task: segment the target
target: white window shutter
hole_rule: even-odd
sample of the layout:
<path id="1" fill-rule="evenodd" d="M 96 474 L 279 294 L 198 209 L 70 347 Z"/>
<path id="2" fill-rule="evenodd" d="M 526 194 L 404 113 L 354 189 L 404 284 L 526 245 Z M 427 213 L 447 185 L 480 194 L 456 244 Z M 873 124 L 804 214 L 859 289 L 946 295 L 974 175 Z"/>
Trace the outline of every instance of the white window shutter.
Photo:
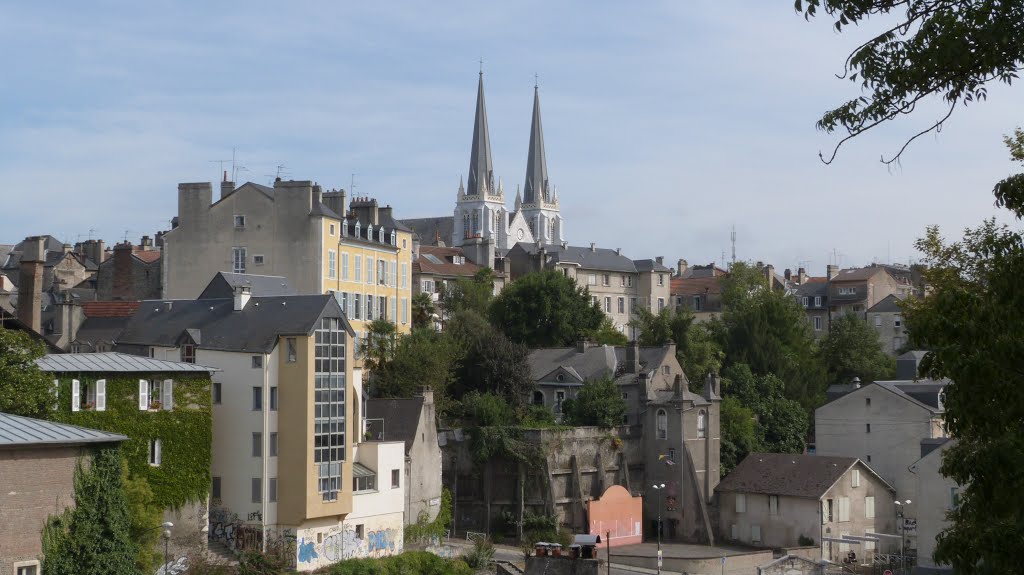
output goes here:
<path id="1" fill-rule="evenodd" d="M 139 379 L 139 409 L 144 411 L 148 409 L 149 402 L 148 393 L 148 380 Z"/>
<path id="2" fill-rule="evenodd" d="M 875 518 L 875 501 L 874 497 L 866 497 L 864 501 L 865 501 L 865 518 Z"/>
<path id="3" fill-rule="evenodd" d="M 162 408 L 165 410 L 173 410 L 173 380 L 169 379 L 163 380 L 162 394 L 163 392 Z"/>
<path id="4" fill-rule="evenodd" d="M 100 379 L 95 382 L 96 388 L 96 403 L 95 407 L 97 411 L 105 411 L 106 405 L 106 379 Z"/>
<path id="5" fill-rule="evenodd" d="M 159 438 L 155 442 L 155 461 L 158 466 L 162 463 L 162 442 Z"/>
<path id="6" fill-rule="evenodd" d="M 72 379 L 72 402 L 71 407 L 73 412 L 76 412 L 80 410 L 80 382 L 76 379 Z"/>

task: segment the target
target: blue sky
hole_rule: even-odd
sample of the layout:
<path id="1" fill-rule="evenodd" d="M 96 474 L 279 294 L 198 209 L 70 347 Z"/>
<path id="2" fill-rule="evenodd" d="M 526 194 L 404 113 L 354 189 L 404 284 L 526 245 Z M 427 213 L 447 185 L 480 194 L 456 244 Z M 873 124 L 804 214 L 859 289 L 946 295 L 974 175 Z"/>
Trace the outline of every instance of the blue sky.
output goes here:
<path id="1" fill-rule="evenodd" d="M 347 188 L 354 172 L 357 194 L 375 196 L 403 217 L 451 215 L 459 179 L 468 166 L 478 62 L 482 57 L 495 168 L 510 198 L 524 179 L 534 78 L 539 73 L 549 173 L 559 192 L 569 242 L 622 248 L 630 257 L 686 258 L 692 265 L 721 259 L 735 224 L 738 259 L 772 261 L 779 269 L 804 263 L 817 276 L 837 253 L 843 266 L 915 257 L 912 244 L 928 224 L 939 224 L 949 236 L 994 214 L 991 185 L 1014 170 L 1000 139 L 1019 123 L 1023 92 L 994 86 L 989 101 L 957 112 L 941 134 L 920 139 L 894 168 L 877 162 L 941 113 L 938 104 L 919 108 L 918 115 L 849 143 L 831 167 L 817 159 L 835 140 L 813 128 L 822 111 L 858 94 L 856 86 L 834 78 L 846 53 L 869 29 L 836 35 L 825 20 L 807 22 L 792 11 L 792 2 L 695 0 L 684 2 L 237 2 L 25 2 L 0 4 L 0 51 L 6 55 L 0 78 L 0 164 L 5 208 L 0 213 L 0 243 L 14 243 L 27 235 L 49 233 L 73 242 L 93 235 L 111 241 L 165 229 L 176 212 L 176 183 L 219 180 L 219 163 L 236 151 L 242 180 L 266 183 L 283 163 L 286 177 L 315 180 L 328 188 Z"/>

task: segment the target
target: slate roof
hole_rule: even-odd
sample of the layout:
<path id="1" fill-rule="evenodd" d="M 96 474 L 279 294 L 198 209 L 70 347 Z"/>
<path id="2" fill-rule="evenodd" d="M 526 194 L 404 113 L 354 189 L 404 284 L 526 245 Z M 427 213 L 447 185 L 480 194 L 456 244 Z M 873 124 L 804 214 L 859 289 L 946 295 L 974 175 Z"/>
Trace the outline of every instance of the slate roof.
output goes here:
<path id="1" fill-rule="evenodd" d="M 246 286 L 250 288 L 252 296 L 279 296 L 296 294 L 296 290 L 289 285 L 287 278 L 280 276 L 245 274 L 226 272 L 218 272 L 197 299 L 233 298 L 235 286 Z"/>
<path id="2" fill-rule="evenodd" d="M 914 381 L 879 381 L 874 383 L 908 399 L 936 413 L 941 413 L 945 409 L 940 405 L 939 398 L 940 394 L 950 382 L 949 380 L 941 380 L 921 379 Z"/>
<path id="3" fill-rule="evenodd" d="M 0 448 L 21 447 L 27 447 L 43 445 L 71 445 L 120 442 L 128 439 L 127 436 L 72 425 L 36 419 L 5 413 L 0 413 Z"/>
<path id="4" fill-rule="evenodd" d="M 864 281 L 869 279 L 880 273 L 886 274 L 888 273 L 884 268 L 878 267 L 866 267 L 862 268 L 856 268 L 840 270 L 836 276 L 832 278 L 831 282 L 856 281 Z"/>
<path id="5" fill-rule="evenodd" d="M 397 399 L 391 398 L 376 398 L 368 399 L 366 403 L 366 419 L 383 419 L 383 441 L 405 441 L 405 454 L 409 453 L 416 438 L 416 434 L 419 424 L 424 398 L 421 396 L 417 397 Z"/>
<path id="6" fill-rule="evenodd" d="M 407 227 L 419 238 L 421 245 L 434 245 L 435 237 L 439 236 L 441 242 L 447 245 L 452 239 L 454 231 L 454 216 L 447 216 L 445 217 L 432 217 L 412 219 L 405 219 L 400 221 Z"/>
<path id="7" fill-rule="evenodd" d="M 97 345 L 105 342 L 111 344 L 115 343 L 130 319 L 129 317 L 87 317 L 80 326 L 72 343 L 88 346 L 95 350 Z"/>
<path id="8" fill-rule="evenodd" d="M 610 346 L 594 346 L 586 349 L 583 353 L 579 353 L 576 347 L 554 348 L 542 348 L 531 350 L 528 359 L 532 379 L 538 380 L 551 373 L 560 367 L 571 368 L 584 380 L 597 379 L 606 376 L 613 375 L 616 367 L 616 359 L 615 348 Z"/>
<path id="9" fill-rule="evenodd" d="M 196 343 L 201 349 L 269 353 L 276 345 L 280 335 L 310 335 L 321 315 L 332 312 L 329 317 L 340 317 L 347 331 L 354 333 L 334 297 L 328 294 L 261 297 L 252 296 L 243 310 L 234 312 L 233 299 L 177 300 L 148 300 L 143 302 L 118 339 L 118 344 L 175 347 L 186 330 L 193 329 L 202 337 Z"/>
<path id="10" fill-rule="evenodd" d="M 649 272 L 653 271 L 664 272 L 671 272 L 671 269 L 653 259 L 642 259 L 633 261 L 635 267 L 638 272 Z"/>
<path id="11" fill-rule="evenodd" d="M 83 353 L 49 354 L 35 361 L 42 371 L 49 372 L 124 372 L 128 373 L 143 372 L 205 372 L 220 371 L 216 368 L 188 363 L 162 360 L 146 357 L 113 352 Z"/>
<path id="12" fill-rule="evenodd" d="M 716 491 L 786 496 L 802 498 L 819 499 L 851 468 L 858 463 L 858 459 L 851 457 L 838 457 L 798 454 L 751 453 L 727 476 L 716 487 Z"/>
<path id="13" fill-rule="evenodd" d="M 448 276 L 471 277 L 482 268 L 476 264 L 467 260 L 462 264 L 457 264 L 450 262 L 453 256 L 465 257 L 462 249 L 458 248 L 431 246 L 425 246 L 421 245 L 418 259 L 413 264 L 413 271 L 415 272 Z"/>
<path id="14" fill-rule="evenodd" d="M 793 292 L 796 296 L 803 297 L 810 297 L 812 298 L 818 296 L 826 298 L 828 294 L 828 284 L 825 282 L 814 282 L 808 281 L 795 287 Z"/>
<path id="15" fill-rule="evenodd" d="M 571 263 L 576 264 L 582 269 L 636 273 L 637 269 L 633 261 L 615 250 L 604 248 L 576 246 L 563 246 L 559 244 L 544 244 L 548 260 L 545 264 Z M 537 244 L 518 243 L 515 247 L 522 249 L 529 254 L 534 255 L 540 252 Z"/>
<path id="16" fill-rule="evenodd" d="M 867 310 L 868 313 L 899 313 L 903 311 L 898 305 L 901 300 L 895 294 L 891 294 Z"/>

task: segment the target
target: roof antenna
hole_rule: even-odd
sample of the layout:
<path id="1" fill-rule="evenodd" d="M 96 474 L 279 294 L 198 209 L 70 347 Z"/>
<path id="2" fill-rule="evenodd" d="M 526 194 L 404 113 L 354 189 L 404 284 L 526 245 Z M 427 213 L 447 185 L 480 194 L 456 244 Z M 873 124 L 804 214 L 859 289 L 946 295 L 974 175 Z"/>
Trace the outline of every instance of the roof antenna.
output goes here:
<path id="1" fill-rule="evenodd" d="M 732 264 L 734 265 L 736 261 L 736 236 L 735 225 L 733 224 L 731 232 L 731 236 L 732 254 L 731 252 L 732 260 Z"/>

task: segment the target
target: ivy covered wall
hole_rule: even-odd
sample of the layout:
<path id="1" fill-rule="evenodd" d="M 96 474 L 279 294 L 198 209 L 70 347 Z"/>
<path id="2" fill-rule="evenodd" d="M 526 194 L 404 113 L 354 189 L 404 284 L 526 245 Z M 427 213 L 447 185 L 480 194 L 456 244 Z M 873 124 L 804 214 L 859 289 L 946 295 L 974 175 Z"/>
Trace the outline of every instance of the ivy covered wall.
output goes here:
<path id="1" fill-rule="evenodd" d="M 165 508 L 180 508 L 187 503 L 204 501 L 209 492 L 212 443 L 211 379 L 208 374 L 186 373 L 51 373 L 52 378 L 59 379 L 56 421 L 123 434 L 129 438 L 122 445 L 122 451 L 132 476 L 145 478 L 154 493 L 154 502 Z M 154 380 L 173 379 L 173 410 L 138 410 L 139 379 Z M 71 407 L 72 379 L 78 379 L 83 385 L 106 379 L 106 411 L 85 410 L 74 412 Z M 154 439 L 161 439 L 161 462 L 159 466 L 149 465 L 150 441 Z"/>

